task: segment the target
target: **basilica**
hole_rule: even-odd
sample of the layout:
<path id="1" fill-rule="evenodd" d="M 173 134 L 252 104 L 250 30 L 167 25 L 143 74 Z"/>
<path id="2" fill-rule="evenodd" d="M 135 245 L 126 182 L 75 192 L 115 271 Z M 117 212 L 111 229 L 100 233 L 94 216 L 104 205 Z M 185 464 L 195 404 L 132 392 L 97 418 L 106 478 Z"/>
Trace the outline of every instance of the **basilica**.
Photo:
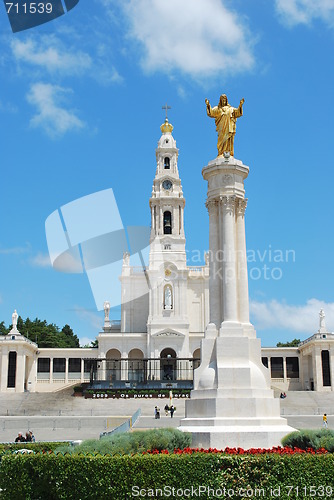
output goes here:
<path id="1" fill-rule="evenodd" d="M 50 392 L 85 382 L 96 388 L 168 388 L 177 389 L 193 387 L 194 371 L 201 363 L 201 342 L 210 319 L 209 288 L 209 255 L 205 261 L 205 265 L 196 267 L 188 266 L 186 260 L 184 218 L 185 202 L 178 167 L 178 150 L 172 133 L 173 127 L 167 118 L 160 128 L 161 134 L 156 151 L 156 169 L 149 206 L 151 213 L 151 229 L 148 265 L 134 266 L 128 253 L 124 253 L 121 277 L 121 321 L 112 321 L 109 317 L 110 304 L 106 301 L 104 305 L 105 319 L 98 336 L 98 348 L 51 349 L 43 348 L 21 335 L 16 326 L 17 313 L 13 313 L 13 328 L 8 335 L 0 337 L 0 392 Z M 323 312 L 321 312 L 319 330 L 297 347 L 281 348 L 261 348 L 262 362 L 269 370 L 272 387 L 278 391 L 299 390 L 334 391 L 334 334 L 327 331 Z"/>

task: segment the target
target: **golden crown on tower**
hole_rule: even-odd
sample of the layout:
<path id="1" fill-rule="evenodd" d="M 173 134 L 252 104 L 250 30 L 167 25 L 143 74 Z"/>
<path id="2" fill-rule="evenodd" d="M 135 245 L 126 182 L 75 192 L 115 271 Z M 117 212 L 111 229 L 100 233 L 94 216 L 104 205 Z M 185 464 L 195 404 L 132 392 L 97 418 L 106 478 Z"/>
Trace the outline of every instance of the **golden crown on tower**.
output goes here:
<path id="1" fill-rule="evenodd" d="M 168 120 L 166 117 L 165 121 L 160 127 L 162 133 L 170 133 L 172 132 L 174 127 L 173 127 L 171 123 L 170 124 Z"/>

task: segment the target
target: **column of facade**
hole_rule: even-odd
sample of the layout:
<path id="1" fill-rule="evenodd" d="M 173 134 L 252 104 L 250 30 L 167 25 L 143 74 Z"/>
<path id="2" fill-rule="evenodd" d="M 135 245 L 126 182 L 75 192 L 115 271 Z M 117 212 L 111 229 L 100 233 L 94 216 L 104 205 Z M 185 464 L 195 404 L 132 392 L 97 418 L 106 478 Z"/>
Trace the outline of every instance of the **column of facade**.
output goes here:
<path id="1" fill-rule="evenodd" d="M 53 362 L 54 360 L 51 356 L 50 361 L 50 368 L 49 379 L 49 383 L 53 384 Z"/>
<path id="2" fill-rule="evenodd" d="M 171 211 L 172 215 L 172 234 L 178 235 L 179 233 L 179 207 L 172 207 Z"/>
<path id="3" fill-rule="evenodd" d="M 286 360 L 286 356 L 283 356 L 283 376 L 284 382 L 287 382 L 287 371 Z"/>
<path id="4" fill-rule="evenodd" d="M 235 244 L 235 197 L 222 196 L 221 199 L 222 221 L 222 245 L 221 247 L 223 251 L 223 291 L 222 295 L 223 301 L 223 322 L 238 322 L 237 298 L 236 279 Z"/>
<path id="5" fill-rule="evenodd" d="M 184 210 L 182 206 L 181 209 L 181 227 L 180 234 L 183 235 L 184 235 Z"/>
<path id="6" fill-rule="evenodd" d="M 329 354 L 330 373 L 331 386 L 331 390 L 334 391 L 334 349 L 330 349 Z"/>
<path id="7" fill-rule="evenodd" d="M 314 389 L 315 391 L 319 390 L 323 387 L 322 368 L 321 355 L 321 351 L 319 347 L 316 347 L 314 351 L 312 362 L 313 366 L 313 373 Z"/>
<path id="8" fill-rule="evenodd" d="M 129 379 L 128 368 L 129 370 L 128 353 L 125 351 L 124 351 L 121 356 L 122 361 L 120 361 L 121 365 L 121 380 L 125 380 L 124 381 Z"/>
<path id="9" fill-rule="evenodd" d="M 163 235 L 163 213 L 161 205 L 159 208 L 159 228 L 158 233 L 159 235 Z"/>
<path id="10" fill-rule="evenodd" d="M 209 303 L 210 311 L 209 322 L 215 324 L 219 328 L 222 318 L 221 304 L 219 299 L 220 295 L 220 289 L 221 285 L 220 280 L 220 272 L 219 266 L 223 265 L 218 261 L 219 253 L 219 224 L 218 215 L 219 205 L 217 200 L 211 200 L 206 203 L 209 216 L 209 246 L 210 250 L 209 261 Z"/>
<path id="11" fill-rule="evenodd" d="M 65 383 L 68 383 L 68 377 L 69 363 L 69 359 L 67 356 L 65 359 Z"/>
<path id="12" fill-rule="evenodd" d="M 270 376 L 270 378 L 272 378 L 271 375 L 271 357 L 269 356 L 267 357 L 268 363 L 268 368 Z"/>
<path id="13" fill-rule="evenodd" d="M 84 382 L 84 360 L 85 359 L 81 358 L 81 363 L 80 378 L 81 382 Z"/>
<path id="14" fill-rule="evenodd" d="M 238 305 L 239 321 L 242 323 L 249 323 L 249 304 L 248 285 L 247 260 L 245 230 L 245 211 L 247 204 L 247 199 L 237 199 L 237 218 L 236 222 L 237 238 L 237 272 L 238 294 Z"/>
<path id="15" fill-rule="evenodd" d="M 17 354 L 16 365 L 16 375 L 15 388 L 16 392 L 24 392 L 25 370 L 25 360 L 26 362 L 25 356 L 22 351 L 22 348 L 18 348 Z"/>
<path id="16" fill-rule="evenodd" d="M 9 357 L 8 347 L 2 347 L 1 356 L 1 392 L 3 392 L 7 390 L 8 376 L 8 355 Z"/>
<path id="17" fill-rule="evenodd" d="M 154 228 L 155 224 L 154 217 L 155 207 L 153 204 L 151 207 L 151 237 L 154 233 L 155 227 Z"/>

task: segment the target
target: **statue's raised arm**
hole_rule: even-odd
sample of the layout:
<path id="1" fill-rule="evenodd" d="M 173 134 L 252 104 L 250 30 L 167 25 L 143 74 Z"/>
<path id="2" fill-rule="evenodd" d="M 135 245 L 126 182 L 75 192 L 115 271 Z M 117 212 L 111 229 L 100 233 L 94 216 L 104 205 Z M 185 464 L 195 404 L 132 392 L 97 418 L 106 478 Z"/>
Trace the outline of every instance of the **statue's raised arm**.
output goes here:
<path id="1" fill-rule="evenodd" d="M 234 157 L 234 138 L 236 130 L 236 120 L 243 115 L 243 109 L 244 97 L 240 101 L 239 107 L 235 108 L 229 105 L 226 94 L 222 94 L 220 98 L 218 105 L 212 108 L 208 99 L 205 99 L 207 114 L 210 117 L 215 118 L 216 128 L 218 135 L 218 141 L 217 145 L 218 151 L 218 156 L 222 156 L 224 152 L 229 152 Z"/>

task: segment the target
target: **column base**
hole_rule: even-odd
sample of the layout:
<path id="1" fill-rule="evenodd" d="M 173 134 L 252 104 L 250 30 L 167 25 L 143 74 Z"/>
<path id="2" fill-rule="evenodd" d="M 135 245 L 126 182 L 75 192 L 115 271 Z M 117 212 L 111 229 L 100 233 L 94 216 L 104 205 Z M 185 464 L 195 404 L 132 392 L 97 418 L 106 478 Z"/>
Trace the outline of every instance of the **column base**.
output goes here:
<path id="1" fill-rule="evenodd" d="M 180 429 L 193 433 L 193 446 L 223 448 L 227 446 L 248 448 L 255 447 L 270 447 L 280 445 L 282 437 L 295 430 L 287 425 L 286 419 L 280 417 L 280 400 L 275 398 L 271 388 L 269 370 L 263 366 L 261 359 L 261 344 L 259 339 L 249 337 L 256 334 L 252 325 L 229 324 L 225 321 L 219 331 L 219 336 L 215 338 L 206 338 L 202 340 L 201 348 L 202 352 L 201 365 L 194 373 L 194 389 L 191 393 L 191 399 L 186 401 L 185 412 L 185 419 L 182 419 Z M 213 326 L 210 330 L 214 331 Z"/>
<path id="2" fill-rule="evenodd" d="M 245 422 L 238 420 L 234 420 L 232 425 L 227 424 L 221 419 L 212 419 L 211 422 L 205 421 L 205 425 L 201 424 L 202 418 L 196 422 L 192 419 L 183 419 L 182 426 L 178 428 L 182 431 L 192 433 L 192 447 L 210 449 L 208 448 L 225 449 L 226 447 L 247 449 L 254 448 L 270 448 L 281 445 L 282 438 L 291 432 L 296 430 L 287 425 L 285 419 L 275 419 L 271 422 L 267 420 L 265 422 L 251 421 L 251 419 L 245 419 Z"/>
<path id="3" fill-rule="evenodd" d="M 219 331 L 219 336 L 229 337 L 233 336 L 234 337 L 246 337 L 252 339 L 256 339 L 256 333 L 254 328 L 251 323 L 243 323 L 231 321 L 225 321 L 221 323 Z"/>

